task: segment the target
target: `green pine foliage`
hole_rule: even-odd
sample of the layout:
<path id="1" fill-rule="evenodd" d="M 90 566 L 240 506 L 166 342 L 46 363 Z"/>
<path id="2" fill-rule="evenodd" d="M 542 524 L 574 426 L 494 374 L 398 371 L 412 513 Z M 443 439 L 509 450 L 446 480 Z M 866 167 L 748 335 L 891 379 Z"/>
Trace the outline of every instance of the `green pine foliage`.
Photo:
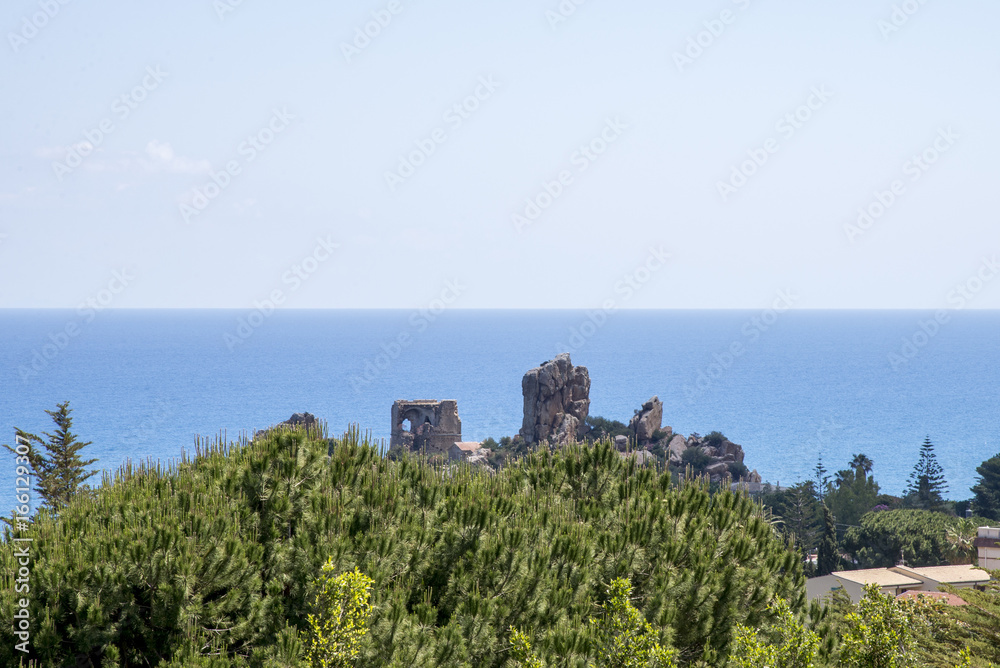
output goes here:
<path id="1" fill-rule="evenodd" d="M 940 510 L 944 505 L 943 494 L 947 492 L 947 486 L 942 468 L 937 461 L 932 442 L 928 436 L 921 446 L 920 457 L 911 474 L 905 494 L 908 503 L 914 508 L 929 510 Z"/>
<path id="2" fill-rule="evenodd" d="M 954 533 L 976 523 L 938 512 L 903 509 L 869 513 L 862 518 L 859 526 L 848 529 L 844 541 L 844 546 L 856 559 L 860 568 L 894 567 L 902 558 L 907 565 L 916 567 L 944 565 L 950 563 L 970 563 L 967 550 L 964 555 L 961 549 L 956 550 L 949 538 L 949 529 Z"/>
<path id="3" fill-rule="evenodd" d="M 494 474 L 464 466 L 435 466 L 409 455 L 390 460 L 356 430 L 330 441 L 315 432 L 274 430 L 251 442 L 200 444 L 197 455 L 168 468 L 157 464 L 125 465 L 92 494 L 75 496 L 57 515 L 41 510 L 31 528 L 31 657 L 45 666 L 193 666 L 271 668 L 302 660 L 319 575 L 327 562 L 336 573 L 362 572 L 372 579 L 370 629 L 359 644 L 355 667 L 502 667 L 511 660 L 510 628 L 530 630 L 534 654 L 550 668 L 585 668 L 601 638 L 588 622 L 605 596 L 606 583 L 625 577 L 632 585 L 631 603 L 676 650 L 681 665 L 726 660 L 736 625 L 758 626 L 768 618 L 768 604 L 776 598 L 788 598 L 794 611 L 804 607 L 804 578 L 800 561 L 750 497 L 723 489 L 712 494 L 704 480 L 672 484 L 670 473 L 622 459 L 609 442 L 533 452 Z M 0 551 L 0 616 L 11 621 L 15 607 L 15 560 L 12 549 Z M 20 658 L 10 622 L 0 626 L 0 665 L 17 665 Z"/>
<path id="4" fill-rule="evenodd" d="M 1000 454 L 999 454 L 983 462 L 976 470 L 978 474 L 977 484 L 971 489 L 974 495 L 973 507 L 976 514 L 994 521 L 1000 521 Z"/>
<path id="5" fill-rule="evenodd" d="M 35 490 L 43 502 L 44 507 L 56 513 L 66 506 L 74 496 L 84 488 L 86 481 L 98 472 L 87 472 L 85 468 L 95 463 L 98 459 L 82 460 L 79 452 L 92 442 L 79 442 L 72 432 L 72 412 L 68 401 L 57 405 L 56 411 L 45 410 L 55 424 L 54 432 L 43 432 L 45 439 L 20 429 L 16 429 L 16 443 L 14 447 L 4 444 L 4 448 L 16 455 L 17 442 L 29 446 L 27 458 L 36 482 Z"/>
<path id="6" fill-rule="evenodd" d="M 916 644 L 914 655 L 916 665 L 929 668 L 951 668 L 961 661 L 963 666 L 985 667 L 1000 665 L 1000 586 L 999 573 L 993 572 L 994 579 L 982 587 L 957 590 L 945 587 L 947 591 L 960 597 L 968 604 L 963 606 L 949 606 L 941 602 L 922 601 L 916 606 L 921 622 L 915 626 Z"/>
<path id="7" fill-rule="evenodd" d="M 824 527 L 822 537 L 818 547 L 817 576 L 827 575 L 839 569 L 840 556 L 835 519 L 829 508 L 823 505 L 823 517 Z"/>

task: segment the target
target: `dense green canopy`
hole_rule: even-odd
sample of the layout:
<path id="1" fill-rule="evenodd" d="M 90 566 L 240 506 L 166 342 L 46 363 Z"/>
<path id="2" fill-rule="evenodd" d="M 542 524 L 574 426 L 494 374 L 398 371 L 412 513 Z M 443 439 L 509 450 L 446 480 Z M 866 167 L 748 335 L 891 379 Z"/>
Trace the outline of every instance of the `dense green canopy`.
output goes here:
<path id="1" fill-rule="evenodd" d="M 529 631 L 535 652 L 550 666 L 584 666 L 593 644 L 587 622 L 599 609 L 611 580 L 622 576 L 632 583 L 634 602 L 684 664 L 726 656 L 736 623 L 755 626 L 768 621 L 767 607 L 778 595 L 803 608 L 804 584 L 801 564 L 750 498 L 724 490 L 711 494 L 704 481 L 672 484 L 670 475 L 623 460 L 608 442 L 537 452 L 494 474 L 462 466 L 434 466 L 416 459 L 389 460 L 356 431 L 331 440 L 297 431 L 274 431 L 254 441 L 203 448 L 198 457 L 169 470 L 157 465 L 127 466 L 94 493 L 73 499 L 56 520 L 41 511 L 31 533 L 31 654 L 46 666 L 277 666 L 297 648 L 296 634 L 305 629 L 313 583 L 329 557 L 342 573 L 356 568 L 373 579 L 371 629 L 361 650 L 360 666 L 501 666 L 508 660 L 510 627 Z M 11 621 L 15 607 L 13 550 L 0 550 L 0 615 Z M 0 665 L 15 665 L 19 657 L 9 622 L 0 627 Z"/>

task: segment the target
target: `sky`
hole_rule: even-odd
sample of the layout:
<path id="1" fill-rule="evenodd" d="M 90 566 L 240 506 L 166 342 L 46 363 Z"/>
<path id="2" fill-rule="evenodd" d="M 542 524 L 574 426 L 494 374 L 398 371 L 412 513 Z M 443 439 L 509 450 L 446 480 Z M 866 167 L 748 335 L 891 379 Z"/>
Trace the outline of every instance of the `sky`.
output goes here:
<path id="1" fill-rule="evenodd" d="M 623 308 L 762 308 L 791 292 L 801 308 L 1000 308 L 997 211 L 1000 81 L 999 4 L 986 0 L 709 1 L 593 0 L 382 0 L 346 3 L 215 0 L 88 3 L 70 0 L 7 0 L 0 16 L 0 308 L 75 308 L 96 296 L 111 308 L 244 308 L 274 300 L 286 308 L 419 308 L 448 296 L 457 308 L 594 308 L 613 298 Z"/>

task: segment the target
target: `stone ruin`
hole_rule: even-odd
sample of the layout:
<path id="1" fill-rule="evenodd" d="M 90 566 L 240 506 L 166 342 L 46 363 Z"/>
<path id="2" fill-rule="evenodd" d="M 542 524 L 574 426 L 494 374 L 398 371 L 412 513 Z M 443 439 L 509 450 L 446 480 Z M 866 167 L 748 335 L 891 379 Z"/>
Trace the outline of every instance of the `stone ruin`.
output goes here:
<path id="1" fill-rule="evenodd" d="M 583 440 L 588 431 L 590 377 L 586 366 L 573 366 L 569 353 L 563 353 L 527 372 L 522 379 L 524 414 L 519 437 L 527 444 L 559 445 Z M 717 435 L 711 439 L 694 434 L 689 437 L 674 433 L 670 426 L 662 426 L 664 404 L 655 395 L 637 410 L 628 424 L 629 436 L 616 436 L 613 442 L 623 458 L 635 457 L 639 464 L 654 464 L 660 456 L 674 467 L 683 466 L 683 454 L 690 449 L 699 449 L 709 460 L 700 470 L 714 482 L 722 482 L 730 473 L 731 465 L 744 463 L 743 447 Z M 479 448 L 479 443 L 463 443 L 456 401 L 398 400 L 392 405 L 390 448 L 430 455 L 441 455 L 451 460 L 460 460 L 485 465 L 489 451 Z M 740 485 L 760 485 L 761 476 L 755 471 L 744 476 Z"/>
<path id="2" fill-rule="evenodd" d="M 589 413 L 589 399 L 590 379 L 587 367 L 573 366 L 568 353 L 563 353 L 526 373 L 522 380 L 522 388 L 524 412 L 520 435 L 527 444 L 547 442 L 562 444 L 582 438 L 587 430 L 586 420 Z"/>
<path id="3" fill-rule="evenodd" d="M 462 441 L 461 428 L 461 421 L 458 414 L 457 401 L 453 400 L 438 401 L 426 400 L 396 400 L 391 408 L 391 422 L 390 449 L 400 448 L 409 451 L 432 455 L 442 455 L 447 456 L 454 443 Z"/>

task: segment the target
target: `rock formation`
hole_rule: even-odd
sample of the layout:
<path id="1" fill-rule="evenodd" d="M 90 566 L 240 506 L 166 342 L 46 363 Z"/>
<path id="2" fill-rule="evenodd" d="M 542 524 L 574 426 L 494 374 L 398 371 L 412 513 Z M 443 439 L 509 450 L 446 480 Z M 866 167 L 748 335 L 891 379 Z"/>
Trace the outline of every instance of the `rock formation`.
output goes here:
<path id="1" fill-rule="evenodd" d="M 268 431 L 272 429 L 304 427 L 308 431 L 319 428 L 319 422 L 313 414 L 306 412 L 304 413 L 294 413 L 289 419 L 275 425 L 266 429 L 259 430 L 255 432 L 254 438 L 260 438 L 267 434 Z"/>
<path id="2" fill-rule="evenodd" d="M 654 433 L 661 429 L 663 413 L 663 405 L 655 395 L 641 407 L 629 422 L 629 427 L 635 440 L 639 444 L 649 444 L 653 439 Z"/>
<path id="3" fill-rule="evenodd" d="M 287 420 L 281 423 L 281 425 L 294 426 L 305 426 L 308 428 L 314 427 L 317 421 L 313 414 L 306 412 L 304 413 L 295 413 Z"/>
<path id="4" fill-rule="evenodd" d="M 520 436 L 529 444 L 547 442 L 562 444 L 579 439 L 585 434 L 590 402 L 589 398 L 590 380 L 588 370 L 581 366 L 573 367 L 569 353 L 564 353 L 526 373 L 521 381 L 524 405 L 523 421 Z"/>

